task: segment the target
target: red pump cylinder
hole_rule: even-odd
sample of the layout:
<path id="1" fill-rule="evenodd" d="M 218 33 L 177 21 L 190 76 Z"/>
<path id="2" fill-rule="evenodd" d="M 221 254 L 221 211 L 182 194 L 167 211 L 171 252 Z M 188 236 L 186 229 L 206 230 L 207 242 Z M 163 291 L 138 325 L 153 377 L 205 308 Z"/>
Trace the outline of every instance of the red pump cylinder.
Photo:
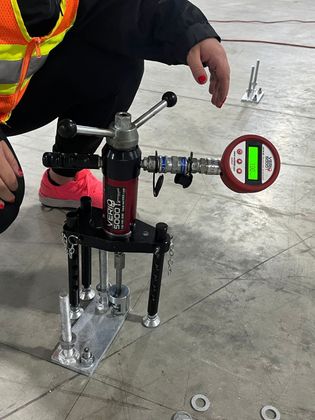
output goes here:
<path id="1" fill-rule="evenodd" d="M 138 179 L 140 171 L 141 156 L 141 152 L 138 146 L 128 151 L 117 150 L 107 144 L 103 150 L 103 164 L 104 186 L 103 221 L 103 228 L 109 235 L 119 237 L 128 237 L 131 233 L 136 216 L 138 188 Z"/>

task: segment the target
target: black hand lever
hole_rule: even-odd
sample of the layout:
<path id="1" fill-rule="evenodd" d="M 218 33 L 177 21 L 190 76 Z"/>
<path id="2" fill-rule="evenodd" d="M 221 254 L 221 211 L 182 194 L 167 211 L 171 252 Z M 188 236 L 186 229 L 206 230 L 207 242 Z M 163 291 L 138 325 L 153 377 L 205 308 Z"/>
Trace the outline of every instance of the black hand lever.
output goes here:
<path id="1" fill-rule="evenodd" d="M 111 129 L 105 129 L 101 128 L 93 127 L 78 125 L 73 121 L 69 119 L 65 119 L 60 121 L 58 125 L 58 133 L 61 137 L 66 138 L 73 138 L 78 134 L 91 136 L 110 137 L 115 137 L 115 132 Z"/>
<path id="2" fill-rule="evenodd" d="M 43 155 L 42 161 L 44 166 L 50 168 L 75 169 L 83 169 L 87 168 L 92 169 L 99 169 L 102 165 L 102 160 L 100 156 L 91 154 L 62 153 L 54 152 L 48 152 Z"/>
<path id="3" fill-rule="evenodd" d="M 69 119 L 63 119 L 65 120 L 61 120 L 58 124 L 58 133 L 61 137 L 66 138 L 72 138 L 76 136 L 77 132 L 77 127 L 76 123 Z"/>
<path id="4" fill-rule="evenodd" d="M 175 93 L 171 92 L 167 92 L 163 94 L 162 99 L 160 102 L 150 109 L 132 123 L 138 128 L 140 127 L 158 113 L 162 110 L 167 107 L 174 107 L 177 102 L 177 97 Z"/>
<path id="5" fill-rule="evenodd" d="M 167 91 L 169 92 L 164 93 L 162 97 L 162 101 L 163 100 L 167 102 L 167 107 L 172 107 L 176 105 L 177 101 L 177 97 L 175 93 L 173 92 Z"/>

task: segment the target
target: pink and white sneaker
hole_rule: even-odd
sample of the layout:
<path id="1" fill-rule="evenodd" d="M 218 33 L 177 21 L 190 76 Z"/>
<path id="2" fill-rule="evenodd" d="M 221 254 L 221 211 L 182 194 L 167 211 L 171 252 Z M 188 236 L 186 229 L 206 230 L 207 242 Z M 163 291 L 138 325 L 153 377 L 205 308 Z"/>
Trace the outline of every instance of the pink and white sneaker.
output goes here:
<path id="1" fill-rule="evenodd" d="M 90 170 L 84 169 L 78 172 L 75 176 L 74 180 L 70 181 L 65 184 L 58 186 L 52 184 L 48 177 L 49 168 L 45 172 L 42 178 L 39 191 L 39 200 L 44 206 L 59 208 L 78 208 L 80 205 L 80 198 L 83 196 L 90 196 L 92 199 L 92 206 L 102 208 L 103 206 L 103 183 L 93 175 Z"/>

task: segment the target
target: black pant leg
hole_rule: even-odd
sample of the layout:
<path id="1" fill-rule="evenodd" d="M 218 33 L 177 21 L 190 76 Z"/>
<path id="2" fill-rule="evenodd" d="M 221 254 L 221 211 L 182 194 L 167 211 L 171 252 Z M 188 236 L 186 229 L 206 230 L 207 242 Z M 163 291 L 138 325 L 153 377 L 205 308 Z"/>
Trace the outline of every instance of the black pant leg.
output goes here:
<path id="1" fill-rule="evenodd" d="M 132 59 L 111 53 L 107 53 L 81 39 L 79 35 L 74 34 L 70 31 L 63 42 L 51 52 L 43 68 L 34 75 L 25 94 L 13 113 L 6 125 L 0 125 L 3 133 L 0 137 L 7 142 L 5 136 L 13 136 L 37 129 L 58 118 L 70 118 L 78 124 L 95 126 L 106 128 L 113 119 L 116 112 L 128 110 L 139 87 L 143 73 L 143 60 Z M 70 140 L 65 140 L 57 134 L 54 150 L 64 152 L 93 153 L 103 139 L 90 136 L 84 136 L 78 135 Z M 0 214 L 0 234 L 16 219 L 24 193 L 24 178 L 19 178 L 19 190 L 16 193 L 16 203 L 12 204 L 7 203 L 4 210 Z M 65 176 L 73 176 L 76 171 L 61 170 L 57 172 Z"/>

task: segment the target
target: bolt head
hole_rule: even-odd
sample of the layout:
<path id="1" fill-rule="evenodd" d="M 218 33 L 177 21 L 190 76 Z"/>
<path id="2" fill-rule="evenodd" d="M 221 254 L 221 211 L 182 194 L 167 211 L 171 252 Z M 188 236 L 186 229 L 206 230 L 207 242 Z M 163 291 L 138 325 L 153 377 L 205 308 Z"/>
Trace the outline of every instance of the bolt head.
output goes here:
<path id="1" fill-rule="evenodd" d="M 131 116 L 129 113 L 125 112 L 120 112 L 115 114 L 115 128 L 118 129 L 125 130 L 129 130 L 131 127 L 132 126 L 131 121 Z"/>
<path id="2" fill-rule="evenodd" d="M 88 347 L 85 347 L 81 355 L 80 362 L 82 367 L 86 367 L 87 368 L 93 365 L 93 364 L 95 360 L 94 356 L 90 351 Z"/>

